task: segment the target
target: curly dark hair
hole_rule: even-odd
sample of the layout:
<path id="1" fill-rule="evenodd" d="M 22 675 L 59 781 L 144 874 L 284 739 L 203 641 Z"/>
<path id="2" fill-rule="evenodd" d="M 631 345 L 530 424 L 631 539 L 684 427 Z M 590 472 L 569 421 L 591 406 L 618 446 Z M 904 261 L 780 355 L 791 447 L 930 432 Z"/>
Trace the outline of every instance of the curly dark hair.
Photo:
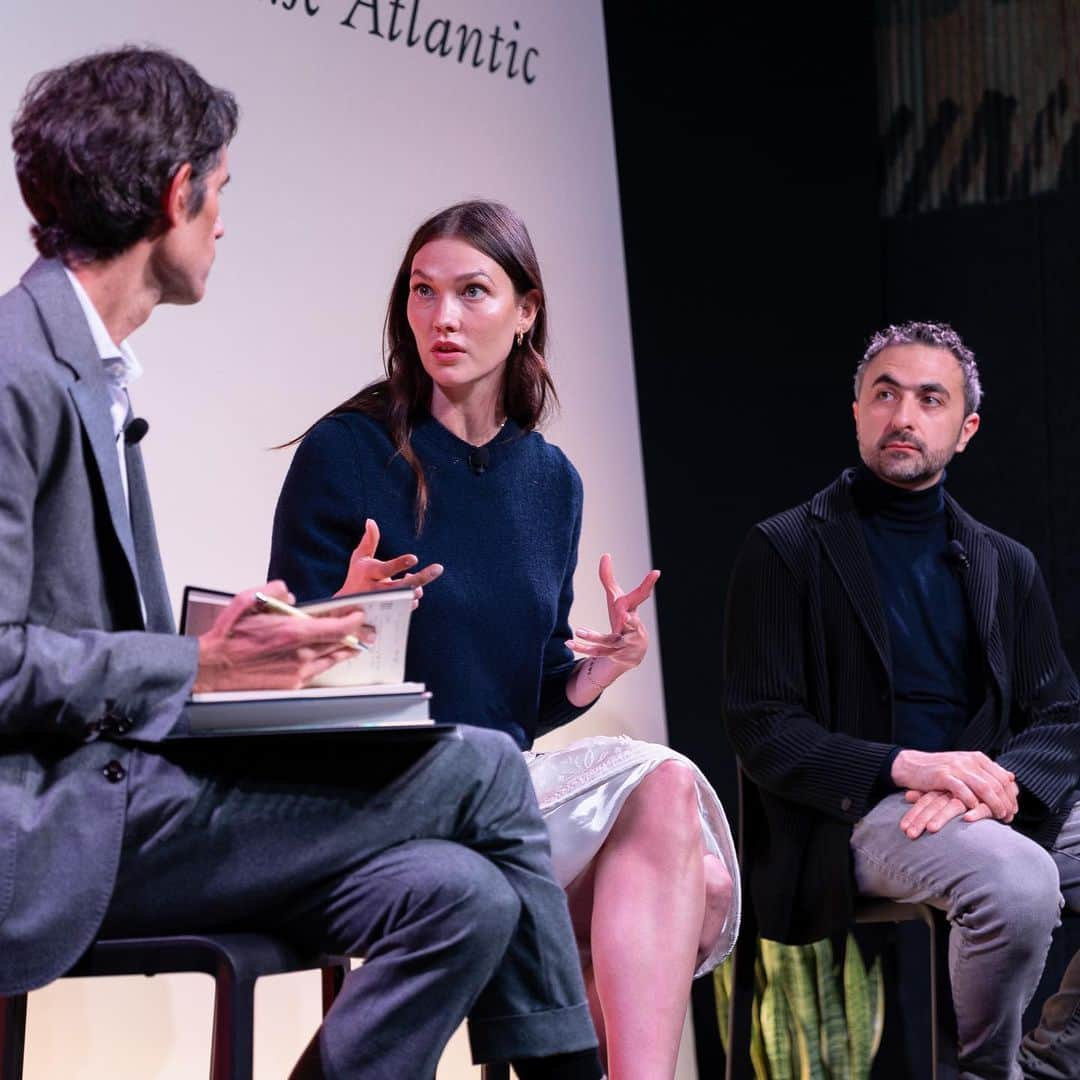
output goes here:
<path id="1" fill-rule="evenodd" d="M 12 126 L 16 173 L 24 200 L 35 220 L 31 233 L 42 256 L 62 258 L 68 265 L 108 259 L 123 252 L 140 240 L 158 235 L 164 226 L 162 198 L 172 178 L 185 162 L 191 165 L 192 190 L 191 215 L 199 212 L 206 194 L 206 179 L 237 130 L 238 107 L 232 93 L 209 85 L 189 63 L 163 50 L 130 46 L 84 57 L 35 77 L 29 85 Z"/>
<path id="2" fill-rule="evenodd" d="M 539 263 L 526 226 L 516 213 L 498 202 L 475 200 L 452 205 L 429 218 L 413 233 L 395 278 L 384 323 L 384 378 L 363 389 L 326 415 L 358 410 L 385 422 L 397 452 L 408 462 L 416 478 L 416 516 L 418 533 L 422 527 L 428 504 L 428 487 L 421 463 L 411 448 L 411 433 L 419 414 L 430 406 L 433 382 L 423 367 L 408 320 L 407 307 L 413 259 L 422 246 L 436 239 L 450 238 L 462 240 L 491 258 L 506 272 L 519 298 L 534 291 L 538 298 L 535 320 L 520 344 L 514 343 L 507 358 L 503 394 L 503 412 L 526 432 L 538 427 L 558 398 L 545 361 L 548 316 Z"/>
<path id="3" fill-rule="evenodd" d="M 965 402 L 965 413 L 969 415 L 978 411 L 983 395 L 979 373 L 974 353 L 962 340 L 955 330 L 948 324 L 924 321 L 910 321 L 896 325 L 891 325 L 873 335 L 856 369 L 854 377 L 854 394 L 858 398 L 865 369 L 872 359 L 885 348 L 897 345 L 918 344 L 946 350 L 952 354 L 960 366 L 963 378 Z"/>

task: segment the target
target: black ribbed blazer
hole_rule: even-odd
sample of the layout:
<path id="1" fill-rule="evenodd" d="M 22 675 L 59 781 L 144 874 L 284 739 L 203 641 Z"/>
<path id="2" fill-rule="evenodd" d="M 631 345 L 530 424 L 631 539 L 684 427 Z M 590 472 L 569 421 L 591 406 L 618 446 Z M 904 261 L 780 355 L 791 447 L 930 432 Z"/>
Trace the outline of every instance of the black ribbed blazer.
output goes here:
<path id="1" fill-rule="evenodd" d="M 723 703 L 728 733 L 746 777 L 744 840 L 752 867 L 751 887 L 762 936 L 786 942 L 808 942 L 843 931 L 851 919 L 854 891 L 849 843 L 853 825 L 874 803 L 876 781 L 892 745 L 892 678 L 885 612 L 851 492 L 852 469 L 807 502 L 756 525 L 747 537 L 733 571 L 725 618 Z M 977 522 L 946 495 L 949 536 L 961 543 L 967 564 L 959 570 L 984 660 L 986 699 L 961 734 L 957 749 L 981 749 L 1016 774 L 1022 794 L 1017 826 L 1044 845 L 1052 841 L 1080 790 L 1080 690 L 1060 646 L 1056 622 L 1042 576 L 1029 549 Z"/>

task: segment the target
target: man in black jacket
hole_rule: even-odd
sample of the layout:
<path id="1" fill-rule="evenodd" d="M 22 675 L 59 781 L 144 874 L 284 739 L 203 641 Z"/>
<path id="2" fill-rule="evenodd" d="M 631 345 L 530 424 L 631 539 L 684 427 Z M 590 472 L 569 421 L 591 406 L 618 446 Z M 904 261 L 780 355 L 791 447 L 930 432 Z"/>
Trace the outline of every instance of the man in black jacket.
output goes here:
<path id="1" fill-rule="evenodd" d="M 752 785 L 747 798 L 746 839 L 754 861 L 754 900 L 763 936 L 789 942 L 811 941 L 845 929 L 856 893 L 939 905 L 951 921 L 950 961 L 962 1078 L 1080 1077 L 1080 958 L 1074 958 L 1061 988 L 1018 1053 L 1021 1014 L 1037 984 L 1062 901 L 1080 911 L 1080 689 L 1060 646 L 1054 614 L 1038 567 L 1028 549 L 971 519 L 942 489 L 945 466 L 978 432 L 981 389 L 974 357 L 949 326 L 912 322 L 875 335 L 856 371 L 854 412 L 861 464 L 805 503 L 753 528 L 737 561 L 729 594 L 725 648 L 725 710 L 729 734 Z"/>

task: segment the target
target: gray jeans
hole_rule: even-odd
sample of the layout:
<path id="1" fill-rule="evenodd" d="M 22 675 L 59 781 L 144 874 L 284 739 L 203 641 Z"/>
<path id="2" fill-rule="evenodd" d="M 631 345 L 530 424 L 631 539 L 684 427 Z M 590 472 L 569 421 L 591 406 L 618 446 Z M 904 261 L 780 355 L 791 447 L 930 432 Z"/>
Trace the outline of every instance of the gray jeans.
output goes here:
<path id="1" fill-rule="evenodd" d="M 1021 1041 L 1020 1018 L 1037 985 L 1063 901 L 1071 910 L 1080 911 L 1080 803 L 1074 808 L 1051 851 L 1047 851 L 1008 826 L 992 820 L 968 823 L 956 818 L 935 835 L 926 833 L 912 841 L 899 829 L 899 821 L 910 806 L 899 793 L 880 801 L 855 827 L 851 842 L 856 880 L 860 893 L 908 902 L 926 902 L 944 910 L 950 923 L 949 964 L 958 1033 L 958 1059 L 962 1080 L 1016 1080 L 1021 1077 L 1055 1080 L 1080 1077 L 1080 958 L 1074 956 L 1059 991 L 1046 1005 L 1039 1027 Z"/>
<path id="2" fill-rule="evenodd" d="M 328 952 L 366 957 L 351 973 L 319 1032 L 322 1066 L 327 1077 L 381 1080 L 433 1076 L 442 1047 L 466 1014 L 475 1058 L 503 1062 L 596 1046 L 564 893 L 553 879 L 546 833 L 522 756 L 507 735 L 463 727 L 461 741 L 442 741 L 424 752 L 388 749 L 359 742 L 283 753 L 270 742 L 246 741 L 242 755 L 227 760 L 217 739 L 206 750 L 163 748 L 171 756 L 136 752 L 130 772 L 128 826 L 114 895 L 102 933 L 112 936 L 235 928 L 269 931 Z"/>

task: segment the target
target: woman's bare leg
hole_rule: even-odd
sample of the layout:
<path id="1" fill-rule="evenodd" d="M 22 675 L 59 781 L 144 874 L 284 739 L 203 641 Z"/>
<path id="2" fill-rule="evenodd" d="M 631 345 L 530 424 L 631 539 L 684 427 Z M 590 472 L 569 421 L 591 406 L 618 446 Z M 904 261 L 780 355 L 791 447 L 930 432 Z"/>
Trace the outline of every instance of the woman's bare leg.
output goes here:
<path id="1" fill-rule="evenodd" d="M 590 938 L 592 918 L 596 859 L 585 870 L 566 887 L 566 891 L 571 920 L 577 942 L 590 1012 L 597 1035 L 602 1065 L 607 1069 L 605 1020 L 597 989 L 591 954 Z"/>
<path id="2" fill-rule="evenodd" d="M 593 864 L 591 935 L 592 970 L 606 1034 L 607 1066 L 610 1080 L 660 1080 L 674 1075 L 696 957 L 703 935 L 706 871 L 694 773 L 677 762 L 665 762 L 652 771 L 628 798 Z"/>

